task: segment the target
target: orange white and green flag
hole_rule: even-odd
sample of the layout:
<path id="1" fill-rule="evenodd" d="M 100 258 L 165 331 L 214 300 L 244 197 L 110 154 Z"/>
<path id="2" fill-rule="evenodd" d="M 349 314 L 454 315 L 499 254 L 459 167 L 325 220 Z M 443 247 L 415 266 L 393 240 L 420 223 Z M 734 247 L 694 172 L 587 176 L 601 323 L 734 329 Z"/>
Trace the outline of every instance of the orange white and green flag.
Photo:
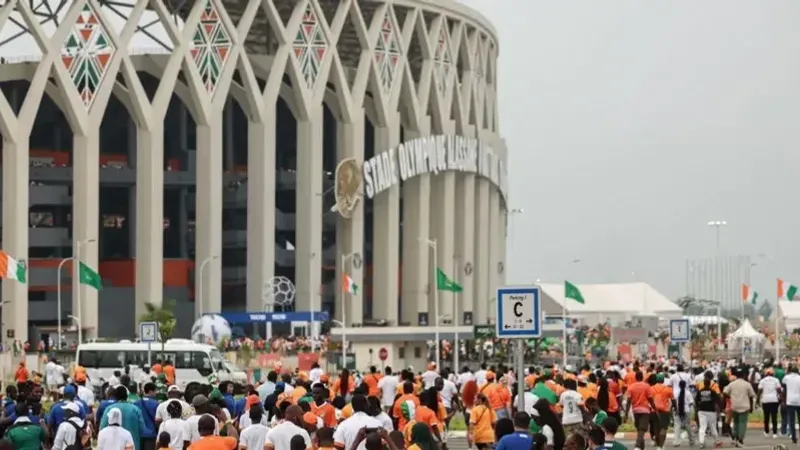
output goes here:
<path id="1" fill-rule="evenodd" d="M 16 260 L 7 253 L 1 250 L 0 251 L 0 278 L 15 280 L 21 283 L 26 283 L 27 275 L 27 269 L 25 264 Z"/>
<path id="2" fill-rule="evenodd" d="M 758 297 L 758 293 L 748 284 L 742 284 L 742 299 L 743 303 L 749 303 L 755 305 Z"/>
<path id="3" fill-rule="evenodd" d="M 794 300 L 794 299 L 798 292 L 798 287 L 781 279 L 777 279 L 777 295 L 778 299 L 784 298 L 790 301 Z"/>
<path id="4" fill-rule="evenodd" d="M 357 295 L 359 288 L 357 284 L 354 281 L 348 274 L 343 274 L 342 287 L 344 292 L 353 295 Z"/>

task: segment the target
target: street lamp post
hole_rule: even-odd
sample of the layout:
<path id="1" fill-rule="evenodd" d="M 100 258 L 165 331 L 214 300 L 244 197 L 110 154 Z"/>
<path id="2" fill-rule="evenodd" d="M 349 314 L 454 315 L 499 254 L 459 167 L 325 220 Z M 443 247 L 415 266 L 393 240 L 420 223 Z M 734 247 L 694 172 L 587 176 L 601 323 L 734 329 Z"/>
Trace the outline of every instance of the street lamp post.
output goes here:
<path id="1" fill-rule="evenodd" d="M 199 279 L 198 288 L 198 293 L 197 298 L 199 314 L 197 315 L 201 318 L 204 313 L 204 305 L 203 290 L 204 278 L 203 278 L 205 266 L 211 261 L 219 258 L 219 255 L 210 255 L 202 261 L 200 266 L 198 275 Z"/>
<path id="2" fill-rule="evenodd" d="M 714 263 L 713 265 L 714 269 L 713 286 L 714 300 L 718 300 L 717 309 L 717 335 L 720 342 L 722 338 L 721 327 L 721 299 L 718 298 L 719 294 L 719 265 L 720 243 L 720 232 L 721 228 L 727 225 L 727 221 L 709 221 L 707 226 L 715 228 L 715 237 L 716 241 L 715 246 Z"/>
<path id="3" fill-rule="evenodd" d="M 437 245 L 437 239 L 427 239 L 419 237 L 419 240 L 427 245 L 433 251 L 433 277 L 434 283 L 433 287 L 434 293 L 434 317 L 436 318 L 435 323 L 435 362 L 438 371 L 440 368 L 440 340 L 439 311 L 439 301 L 437 279 L 438 256 Z"/>
<path id="4" fill-rule="evenodd" d="M 58 340 L 60 349 L 61 343 L 61 286 L 61 270 L 66 261 L 73 260 L 73 274 L 72 284 L 77 283 L 77 287 L 74 291 L 75 293 L 72 304 L 72 312 L 82 315 L 80 297 L 80 266 L 81 262 L 80 255 L 80 250 L 83 245 L 96 242 L 96 239 L 85 239 L 77 241 L 74 257 L 64 259 L 59 264 L 57 271 L 58 282 L 57 287 L 57 300 L 58 330 L 59 336 Z M 79 344 L 82 342 L 81 337 L 82 334 L 79 330 Z"/>

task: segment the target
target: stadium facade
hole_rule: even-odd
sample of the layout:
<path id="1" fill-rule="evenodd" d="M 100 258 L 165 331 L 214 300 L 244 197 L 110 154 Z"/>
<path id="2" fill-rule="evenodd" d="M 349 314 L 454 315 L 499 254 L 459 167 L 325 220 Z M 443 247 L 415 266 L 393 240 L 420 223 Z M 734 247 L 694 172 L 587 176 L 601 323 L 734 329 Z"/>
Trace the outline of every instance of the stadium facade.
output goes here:
<path id="1" fill-rule="evenodd" d="M 198 312 L 265 310 L 264 289 L 275 275 L 291 278 L 296 286 L 295 311 L 324 310 L 349 326 L 364 326 L 382 318 L 389 325 L 431 325 L 440 318 L 468 326 L 489 321 L 494 288 L 503 284 L 507 214 L 506 146 L 499 134 L 496 88 L 497 39 L 491 24 L 474 11 L 454 1 L 261 0 L 174 2 L 155 0 L 9 1 L 0 9 L 0 132 L 2 136 L 2 250 L 28 265 L 28 284 L 4 280 L 2 286 L 4 336 L 24 340 L 54 328 L 59 313 L 66 324 L 79 320 L 86 336 L 131 337 L 147 302 L 175 299 L 180 332 L 186 333 Z M 72 282 L 72 256 L 101 273 L 103 290 Z M 439 318 L 434 318 L 435 265 L 464 288 L 462 293 L 439 291 Z M 342 295 L 343 272 L 362 288 L 357 295 Z"/>

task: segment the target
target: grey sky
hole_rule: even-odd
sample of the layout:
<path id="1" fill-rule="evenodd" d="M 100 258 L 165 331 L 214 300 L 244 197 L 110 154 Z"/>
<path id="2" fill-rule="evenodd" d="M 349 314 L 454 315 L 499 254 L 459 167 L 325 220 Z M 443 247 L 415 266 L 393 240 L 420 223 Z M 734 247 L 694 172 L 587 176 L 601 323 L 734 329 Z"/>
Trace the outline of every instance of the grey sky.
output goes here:
<path id="1" fill-rule="evenodd" d="M 485 14 L 499 31 L 500 126 L 510 148 L 510 205 L 526 212 L 514 219 L 509 238 L 508 283 L 529 283 L 536 280 L 590 282 L 622 282 L 632 280 L 631 271 L 671 298 L 684 294 L 684 259 L 712 256 L 715 232 L 706 225 L 709 220 L 728 220 L 721 239 L 723 254 L 765 254 L 753 271 L 753 284 L 762 297 L 774 299 L 776 276 L 800 284 L 800 213 L 797 178 L 800 171 L 800 3 L 793 0 L 748 1 L 738 0 L 706 0 L 701 2 L 647 1 L 460 0 Z M 570 265 L 572 258 L 581 258 L 581 264 Z"/>

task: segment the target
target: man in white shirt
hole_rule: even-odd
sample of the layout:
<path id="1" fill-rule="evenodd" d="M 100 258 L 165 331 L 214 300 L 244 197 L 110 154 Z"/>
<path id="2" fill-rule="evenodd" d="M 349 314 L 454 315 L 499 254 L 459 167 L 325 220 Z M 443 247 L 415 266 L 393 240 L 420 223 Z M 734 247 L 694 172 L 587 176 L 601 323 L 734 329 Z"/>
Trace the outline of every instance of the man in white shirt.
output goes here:
<path id="1" fill-rule="evenodd" d="M 365 396 L 358 394 L 352 396 L 351 405 L 354 411 L 353 415 L 341 422 L 337 427 L 334 433 L 334 443 L 337 448 L 351 449 L 361 428 L 376 429 L 383 427 L 381 422 L 375 418 L 367 414 L 367 400 Z M 358 447 L 358 450 L 365 450 L 365 444 L 362 440 Z"/>
<path id="2" fill-rule="evenodd" d="M 267 450 L 284 450 L 292 448 L 290 444 L 292 439 L 296 435 L 301 435 L 305 442 L 306 449 L 311 449 L 312 445 L 310 437 L 307 431 L 299 425 L 302 421 L 303 411 L 298 405 L 291 405 L 286 410 L 285 415 L 285 419 L 270 429 L 266 435 L 264 449 Z"/>
<path id="3" fill-rule="evenodd" d="M 480 366 L 480 370 L 479 370 L 474 374 L 474 378 L 478 386 L 483 386 L 486 382 L 487 365 L 483 362 Z"/>
<path id="4" fill-rule="evenodd" d="M 565 391 L 561 393 L 559 403 L 562 407 L 562 423 L 567 434 L 570 434 L 580 428 L 583 422 L 582 406 L 583 402 L 583 397 L 577 391 L 577 382 L 573 379 L 566 379 L 564 382 Z"/>
<path id="5" fill-rule="evenodd" d="M 311 370 L 309 372 L 309 378 L 312 383 L 317 382 L 318 382 L 323 374 L 323 372 L 318 363 L 314 363 L 312 366 Z"/>
<path id="6" fill-rule="evenodd" d="M 456 383 L 459 388 L 461 388 L 469 381 L 475 380 L 474 376 L 467 366 L 462 368 L 462 373 L 458 375 Z"/>
<path id="7" fill-rule="evenodd" d="M 791 434 L 792 442 L 796 444 L 797 442 L 797 433 L 795 429 L 795 418 L 800 408 L 800 375 L 798 375 L 798 369 L 795 365 L 791 365 L 788 370 L 788 372 L 782 381 L 786 391 L 785 395 L 786 399 L 787 415 L 788 419 L 787 424 Z"/>
<path id="8" fill-rule="evenodd" d="M 86 387 L 85 377 L 82 381 L 78 381 L 77 393 L 77 397 L 85 403 L 89 408 L 93 408 L 95 404 L 95 396 L 93 390 Z"/>
<path id="9" fill-rule="evenodd" d="M 239 437 L 239 450 L 263 450 L 266 442 L 266 437 L 270 429 L 262 423 L 264 418 L 263 411 L 259 405 L 255 405 L 250 408 L 247 414 L 250 424 L 246 426 L 242 425 L 242 430 Z M 242 419 L 246 418 L 243 415 Z"/>
<path id="10" fill-rule="evenodd" d="M 385 369 L 385 374 L 378 382 L 378 387 L 380 390 L 382 399 L 381 403 L 384 411 L 389 411 L 393 405 L 397 386 L 399 383 L 399 378 L 392 374 L 392 369 L 388 365 Z"/>
<path id="11" fill-rule="evenodd" d="M 173 402 L 178 402 L 181 404 L 182 418 L 186 419 L 193 415 L 194 411 L 192 407 L 187 402 L 183 400 L 181 389 L 175 385 L 170 385 L 167 391 L 167 400 L 160 403 L 156 410 L 155 421 L 157 425 L 164 421 L 168 420 L 170 416 L 167 410 L 168 405 Z"/>
<path id="12" fill-rule="evenodd" d="M 58 378 L 57 363 L 53 360 L 49 360 L 45 366 L 45 375 L 48 394 L 54 396 L 57 392 L 59 381 L 64 381 Z"/>
<path id="13" fill-rule="evenodd" d="M 59 425 L 54 440 L 52 450 L 64 450 L 67 446 L 75 443 L 76 439 L 80 437 L 78 431 L 84 429 L 85 423 L 79 416 L 81 410 L 77 403 L 73 402 L 69 402 L 62 406 L 66 420 Z"/>
<path id="14" fill-rule="evenodd" d="M 769 433 L 769 424 L 771 420 L 773 431 L 773 438 L 777 438 L 778 431 L 777 426 L 777 418 L 780 401 L 781 383 L 773 376 L 774 372 L 772 368 L 765 369 L 765 377 L 760 380 L 758 384 L 758 394 L 763 410 L 764 432 L 766 438 Z"/>
<path id="15" fill-rule="evenodd" d="M 436 379 L 439 377 L 439 373 L 437 372 L 437 368 L 435 363 L 430 363 L 428 366 L 428 370 L 422 374 L 421 379 L 423 383 L 423 389 L 429 389 L 434 387 Z"/>

